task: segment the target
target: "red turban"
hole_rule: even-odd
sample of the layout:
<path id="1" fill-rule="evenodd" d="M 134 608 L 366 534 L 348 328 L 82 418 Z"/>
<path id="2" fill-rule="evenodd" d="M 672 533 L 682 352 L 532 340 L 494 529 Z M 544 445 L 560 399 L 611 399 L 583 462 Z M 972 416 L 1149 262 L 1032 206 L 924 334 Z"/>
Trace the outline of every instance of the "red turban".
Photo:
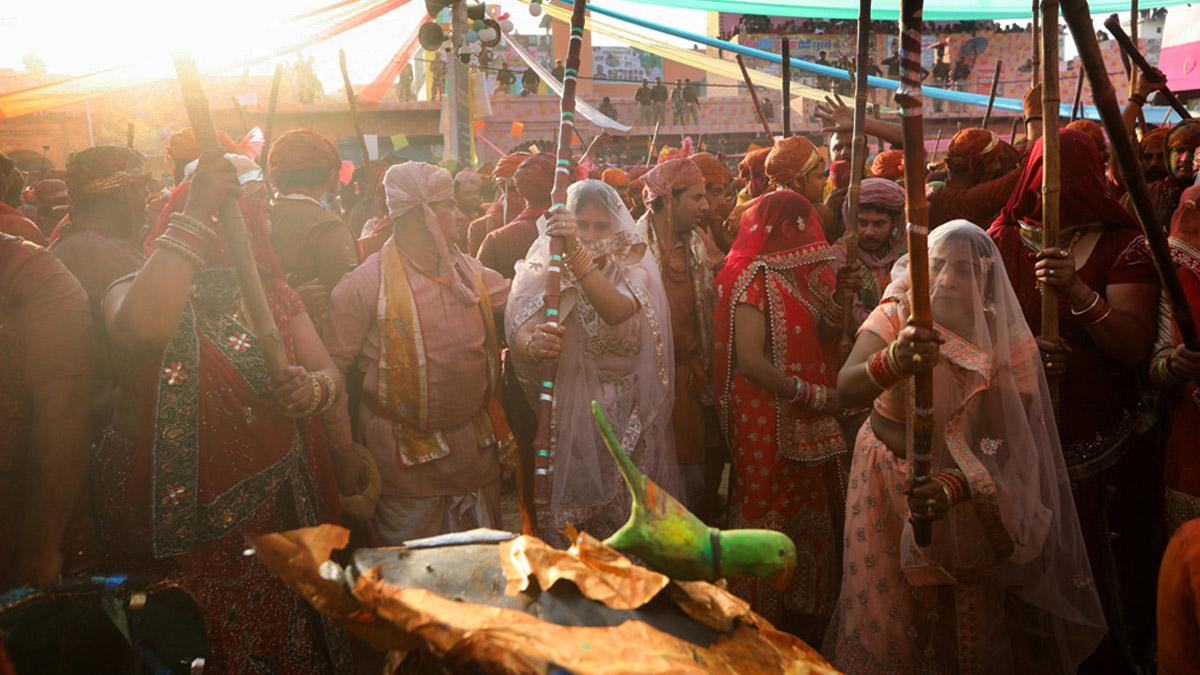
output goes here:
<path id="1" fill-rule="evenodd" d="M 1171 128 L 1167 135 L 1165 144 L 1167 149 L 1174 149 L 1178 148 L 1193 149 L 1200 147 L 1200 122 L 1193 120 L 1184 120 Z"/>
<path id="2" fill-rule="evenodd" d="M 540 153 L 530 156 L 521 163 L 514 173 L 513 178 L 517 190 L 529 205 L 543 205 L 550 203 L 550 195 L 553 185 L 556 163 L 555 157 L 548 153 Z"/>
<path id="3" fill-rule="evenodd" d="M 611 186 L 617 188 L 628 186 L 630 181 L 628 174 L 624 170 L 617 168 L 609 168 L 604 170 L 601 177 L 602 181 Z"/>
<path id="4" fill-rule="evenodd" d="M 200 154 L 199 146 L 193 130 L 189 127 L 172 135 L 168 140 L 167 153 L 174 162 L 189 162 L 198 158 Z M 228 152 L 236 152 L 237 143 L 224 131 L 217 130 L 219 144 Z"/>
<path id="5" fill-rule="evenodd" d="M 1138 145 L 1139 151 L 1143 153 L 1160 153 L 1164 151 L 1165 147 L 1165 143 L 1168 133 L 1168 128 L 1159 127 L 1142 137 Z"/>
<path id="6" fill-rule="evenodd" d="M 781 186 L 790 186 L 814 169 L 821 162 L 822 158 L 811 141 L 802 136 L 793 136 L 776 141 L 766 158 L 764 167 L 766 175 L 773 184 Z"/>
<path id="7" fill-rule="evenodd" d="M 998 136 L 990 130 L 979 128 L 967 128 L 956 133 L 949 143 L 946 159 L 947 165 L 956 170 L 969 170 L 973 164 L 999 146 L 1000 141 Z"/>
<path id="8" fill-rule="evenodd" d="M 643 192 L 643 200 L 648 204 L 658 197 L 669 197 L 673 191 L 693 184 L 704 183 L 705 178 L 698 166 L 690 158 L 679 158 L 664 162 L 657 165 L 642 177 L 644 185 Z"/>
<path id="9" fill-rule="evenodd" d="M 705 152 L 690 155 L 690 159 L 695 163 L 702 173 L 707 184 L 716 184 L 727 185 L 732 179 L 732 173 L 724 162 L 711 153 Z"/>
<path id="10" fill-rule="evenodd" d="M 530 157 L 530 153 L 524 152 L 518 152 L 503 156 L 497 163 L 492 173 L 493 179 L 512 178 L 515 172 L 522 162 Z"/>
<path id="11" fill-rule="evenodd" d="M 320 169 L 339 170 L 342 163 L 336 145 L 328 138 L 308 129 L 289 130 L 271 143 L 268 159 L 268 172 L 273 175 L 279 171 L 286 171 L 310 169 Z"/>
<path id="12" fill-rule="evenodd" d="M 1070 123 L 1065 127 L 1068 129 L 1073 129 L 1084 133 L 1090 137 L 1096 144 L 1102 155 L 1104 154 L 1107 148 L 1106 140 L 1103 129 L 1099 124 L 1091 120 L 1081 119 Z"/>
<path id="13" fill-rule="evenodd" d="M 896 180 L 902 177 L 904 169 L 903 162 L 903 151 L 892 149 L 878 154 L 873 161 L 871 168 L 871 177 L 882 178 L 890 180 Z"/>
<path id="14" fill-rule="evenodd" d="M 759 148 L 747 152 L 743 159 L 738 166 L 738 177 L 746 187 L 750 197 L 757 197 L 766 189 L 765 162 L 771 148 Z"/>

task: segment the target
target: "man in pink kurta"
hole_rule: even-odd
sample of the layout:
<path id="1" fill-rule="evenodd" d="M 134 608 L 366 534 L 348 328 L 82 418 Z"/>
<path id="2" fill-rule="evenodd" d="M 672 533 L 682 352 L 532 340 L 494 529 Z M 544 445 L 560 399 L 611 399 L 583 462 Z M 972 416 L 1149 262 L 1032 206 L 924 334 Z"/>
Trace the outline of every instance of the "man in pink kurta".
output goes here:
<path id="1" fill-rule="evenodd" d="M 452 184 L 445 170 L 423 172 L 424 163 L 411 163 L 390 168 L 417 180 L 389 186 L 389 209 L 398 234 L 342 280 L 332 294 L 326 345 L 337 366 L 344 371 L 354 362 L 365 375 L 355 438 L 369 447 L 383 477 L 383 492 L 372 523 L 381 543 L 396 544 L 405 540 L 464 529 L 499 525 L 500 451 L 505 436 L 498 423 L 492 437 L 480 433 L 480 411 L 487 411 L 495 394 L 489 372 L 498 356 L 479 302 L 467 302 L 455 280 L 468 277 L 487 290 L 487 305 L 504 308 L 511 282 L 457 251 L 440 246 L 434 273 L 421 265 L 418 253 L 400 249 L 412 240 L 400 234 L 405 226 L 421 227 L 425 215 L 437 212 L 442 195 L 438 185 L 444 177 L 452 209 Z M 380 325 L 381 292 L 389 256 L 403 265 L 415 313 L 425 388 L 424 419 L 418 423 L 415 415 L 391 413 L 381 402 L 387 378 L 380 365 L 389 330 L 408 333 L 411 328 L 399 319 Z M 437 433 L 439 451 L 431 457 L 414 457 L 403 441 L 403 429 L 417 426 L 422 433 Z M 349 442 L 351 431 L 347 408 L 340 406 L 330 427 L 338 442 Z M 406 200 L 392 198 L 401 189 L 408 190 Z M 416 204 L 399 210 L 410 201 Z"/>

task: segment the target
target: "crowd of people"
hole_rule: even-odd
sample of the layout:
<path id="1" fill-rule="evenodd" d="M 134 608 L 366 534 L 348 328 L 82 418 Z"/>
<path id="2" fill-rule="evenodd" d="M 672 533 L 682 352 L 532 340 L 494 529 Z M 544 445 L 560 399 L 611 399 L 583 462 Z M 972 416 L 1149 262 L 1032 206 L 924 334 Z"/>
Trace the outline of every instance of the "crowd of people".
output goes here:
<path id="1" fill-rule="evenodd" d="M 1097 124 L 1077 121 L 1061 131 L 1061 246 L 1042 247 L 1042 112 L 1036 87 L 1025 96 L 1025 138 L 1014 147 L 987 129 L 963 128 L 928 175 L 931 329 L 914 324 L 905 235 L 905 156 L 899 124 L 869 118 L 866 132 L 893 145 L 867 163 L 855 222 L 848 222 L 852 111 L 838 101 L 821 105 L 827 148 L 797 135 L 745 153 L 735 169 L 724 155 L 668 148 L 654 165 L 579 172 L 562 205 L 551 204 L 557 159 L 548 152 L 512 152 L 493 164 L 455 172 L 420 161 L 369 160 L 343 189 L 337 145 L 311 130 L 292 130 L 275 139 L 262 166 L 233 146 L 202 153 L 190 128 L 169 139 L 175 187 L 154 190 L 142 155 L 126 147 L 96 146 L 72 154 L 64 173 L 27 186 L 10 162 L 0 170 L 0 467 L 0 589 L 113 571 L 147 576 L 182 588 L 201 607 L 209 645 L 207 672 L 345 672 L 351 665 L 345 638 L 245 550 L 243 535 L 344 521 L 364 545 L 385 545 L 477 527 L 501 528 L 501 490 L 515 471 L 529 478 L 543 362 L 556 359 L 546 504 L 531 513 L 547 541 L 564 546 L 566 525 L 606 538 L 629 518 L 630 498 L 591 418 L 597 401 L 640 470 L 711 525 L 783 531 L 797 547 L 797 573 L 782 587 L 752 578 L 730 579 L 730 588 L 773 624 L 817 646 L 835 666 L 850 673 L 1127 672 L 1156 661 L 1161 669 L 1200 661 L 1194 606 L 1197 524 L 1185 525 L 1156 580 L 1169 533 L 1166 503 L 1182 514 L 1200 499 L 1195 427 L 1200 419 L 1200 354 L 1183 345 L 1151 259 Z M 1193 187 L 1200 123 L 1189 121 L 1143 135 L 1138 144 L 1160 227 L 1168 231 L 1178 273 L 1193 304 L 1200 300 L 1200 187 Z M 913 375 L 934 379 L 931 480 L 912 486 Z M 265 291 L 265 305 L 242 295 L 227 231 L 241 226 Z M 1059 295 L 1060 339 L 1039 338 L 1045 291 Z M 1162 83 L 1144 77 L 1125 112 L 1131 134 L 1139 107 Z M 560 308 L 546 316 L 547 278 L 562 270 Z M 911 519 L 932 521 L 932 546 L 916 546 Z"/>

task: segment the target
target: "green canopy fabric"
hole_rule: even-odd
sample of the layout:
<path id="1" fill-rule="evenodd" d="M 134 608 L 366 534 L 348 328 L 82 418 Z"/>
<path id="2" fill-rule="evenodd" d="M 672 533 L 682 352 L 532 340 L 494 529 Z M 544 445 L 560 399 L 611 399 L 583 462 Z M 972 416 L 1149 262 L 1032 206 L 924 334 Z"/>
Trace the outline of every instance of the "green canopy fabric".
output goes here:
<path id="1" fill-rule="evenodd" d="M 722 12 L 810 18 L 841 19 L 858 19 L 858 0 L 627 0 L 642 4 Z M 1027 0 L 924 0 L 924 20 L 929 21 L 1030 19 L 1033 3 Z M 1095 0 L 1089 3 L 1092 16 L 1101 18 L 1110 13 L 1129 14 L 1130 0 Z M 878 20 L 896 20 L 899 15 L 899 0 L 876 0 L 872 6 L 872 18 Z M 1186 5 L 1189 0 L 1140 0 L 1138 6 L 1140 10 Z"/>

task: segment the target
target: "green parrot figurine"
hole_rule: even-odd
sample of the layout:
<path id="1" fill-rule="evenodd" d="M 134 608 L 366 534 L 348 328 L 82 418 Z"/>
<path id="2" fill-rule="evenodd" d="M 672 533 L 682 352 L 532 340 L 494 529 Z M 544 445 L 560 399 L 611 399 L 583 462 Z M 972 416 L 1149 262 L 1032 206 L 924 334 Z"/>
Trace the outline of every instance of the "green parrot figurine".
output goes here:
<path id="1" fill-rule="evenodd" d="M 627 523 L 604 542 L 612 548 L 637 557 L 652 569 L 677 580 L 697 580 L 714 581 L 722 578 L 749 576 L 767 578 L 781 589 L 786 587 L 796 566 L 796 551 L 793 541 L 783 533 L 759 529 L 721 530 L 709 527 L 685 508 L 681 503 L 646 477 L 622 448 L 600 405 L 592 401 L 593 413 L 606 447 L 616 462 L 633 498 L 631 514 Z"/>

